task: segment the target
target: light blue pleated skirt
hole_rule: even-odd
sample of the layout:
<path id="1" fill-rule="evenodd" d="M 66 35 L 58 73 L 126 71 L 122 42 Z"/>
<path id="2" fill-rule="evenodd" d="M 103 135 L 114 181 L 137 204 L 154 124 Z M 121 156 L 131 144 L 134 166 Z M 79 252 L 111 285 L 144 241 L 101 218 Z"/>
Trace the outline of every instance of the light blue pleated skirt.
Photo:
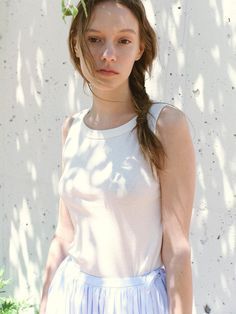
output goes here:
<path id="1" fill-rule="evenodd" d="M 166 283 L 165 270 L 161 267 L 143 275 L 132 277 L 98 277 L 82 272 L 79 266 L 73 258 L 68 256 L 60 265 L 56 272 L 49 289 L 46 314 L 168 314 L 168 300 L 166 288 Z"/>

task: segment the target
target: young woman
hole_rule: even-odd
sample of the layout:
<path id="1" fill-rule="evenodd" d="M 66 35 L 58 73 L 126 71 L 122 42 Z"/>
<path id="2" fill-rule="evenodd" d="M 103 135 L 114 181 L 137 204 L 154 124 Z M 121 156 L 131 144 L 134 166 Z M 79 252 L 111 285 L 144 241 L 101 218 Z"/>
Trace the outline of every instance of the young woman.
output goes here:
<path id="1" fill-rule="evenodd" d="M 195 162 L 194 151 L 186 117 L 182 111 L 165 103 L 151 101 L 145 89 L 145 73 L 150 70 L 157 51 L 157 43 L 154 31 L 148 22 L 142 2 L 138 0 L 124 0 L 112 1 L 86 0 L 87 18 L 82 3 L 78 3 L 78 14 L 71 24 L 69 39 L 69 47 L 73 63 L 88 85 L 92 93 L 92 104 L 89 109 L 83 110 L 66 119 L 62 127 L 63 149 L 62 158 L 63 170 L 59 185 L 60 200 L 58 224 L 49 251 L 41 303 L 40 314 L 165 314 L 192 314 L 192 304 L 191 258 L 189 240 L 189 233 L 195 181 Z"/>

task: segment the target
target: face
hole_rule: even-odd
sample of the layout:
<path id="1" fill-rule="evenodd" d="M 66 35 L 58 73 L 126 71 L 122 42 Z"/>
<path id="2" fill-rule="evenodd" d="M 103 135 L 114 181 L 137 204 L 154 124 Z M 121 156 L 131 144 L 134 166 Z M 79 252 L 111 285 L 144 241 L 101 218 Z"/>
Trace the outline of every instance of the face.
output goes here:
<path id="1" fill-rule="evenodd" d="M 109 2 L 104 2 L 96 6 L 90 20 L 85 36 L 86 41 L 95 63 L 96 72 L 92 75 L 89 73 L 82 55 L 78 46 L 76 49 L 76 54 L 80 59 L 81 68 L 85 77 L 93 87 L 100 89 L 111 89 L 123 84 L 127 84 L 129 76 L 132 70 L 135 61 L 141 58 L 143 51 L 143 45 L 140 43 L 139 26 L 137 19 L 128 8 L 120 4 Z"/>

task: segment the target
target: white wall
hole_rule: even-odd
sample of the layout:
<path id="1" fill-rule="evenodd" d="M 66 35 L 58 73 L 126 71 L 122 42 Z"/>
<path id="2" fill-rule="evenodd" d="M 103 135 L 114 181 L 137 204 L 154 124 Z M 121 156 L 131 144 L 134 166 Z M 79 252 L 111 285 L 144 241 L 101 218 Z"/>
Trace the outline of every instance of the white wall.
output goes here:
<path id="1" fill-rule="evenodd" d="M 42 283 L 42 274 L 50 239 L 54 230 L 58 205 L 58 197 L 57 186 L 61 171 L 61 147 L 60 130 L 62 122 L 67 115 L 91 104 L 90 97 L 84 96 L 81 81 L 70 63 L 66 44 L 70 18 L 65 25 L 60 16 L 60 1 L 0 0 L 0 7 L 0 144 L 0 210 L 1 228 L 0 251 L 0 266 L 4 266 L 7 275 L 14 279 L 10 289 L 19 298 L 28 297 L 37 303 Z M 236 300 L 234 296 L 236 289 L 236 161 L 235 145 L 236 137 L 236 110 L 235 106 L 236 92 L 236 2 L 232 0 L 223 1 L 205 0 L 194 1 L 144 0 L 149 16 L 159 35 L 160 57 L 154 69 L 152 80 L 147 82 L 149 92 L 156 99 L 173 103 L 184 111 L 190 119 L 197 160 L 197 185 L 191 232 L 192 254 L 194 285 L 194 313 L 202 314 L 207 303 L 213 314 L 236 314 Z"/>

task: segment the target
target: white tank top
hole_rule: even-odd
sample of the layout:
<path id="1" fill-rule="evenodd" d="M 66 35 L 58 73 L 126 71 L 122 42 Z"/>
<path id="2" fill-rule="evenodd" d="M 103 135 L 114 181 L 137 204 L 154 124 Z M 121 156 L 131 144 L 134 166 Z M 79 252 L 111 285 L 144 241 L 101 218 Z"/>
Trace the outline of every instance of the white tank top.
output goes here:
<path id="1" fill-rule="evenodd" d="M 88 128 L 84 122 L 84 117 L 90 109 L 85 109 L 74 115 L 74 120 L 67 136 L 63 149 L 62 157 L 64 162 L 64 170 L 59 182 L 59 193 L 69 211 L 75 230 L 74 240 L 69 252 L 77 261 L 80 266 L 81 271 L 97 276 L 112 277 L 117 276 L 121 277 L 141 275 L 162 265 L 160 253 L 162 241 L 162 231 L 160 201 L 160 189 L 158 177 L 154 178 L 149 165 L 142 155 L 137 138 L 136 130 L 132 130 L 136 124 L 136 117 L 121 126 L 104 130 L 95 130 Z M 159 114 L 165 103 L 154 103 L 151 108 L 148 117 L 150 127 L 154 132 Z"/>

